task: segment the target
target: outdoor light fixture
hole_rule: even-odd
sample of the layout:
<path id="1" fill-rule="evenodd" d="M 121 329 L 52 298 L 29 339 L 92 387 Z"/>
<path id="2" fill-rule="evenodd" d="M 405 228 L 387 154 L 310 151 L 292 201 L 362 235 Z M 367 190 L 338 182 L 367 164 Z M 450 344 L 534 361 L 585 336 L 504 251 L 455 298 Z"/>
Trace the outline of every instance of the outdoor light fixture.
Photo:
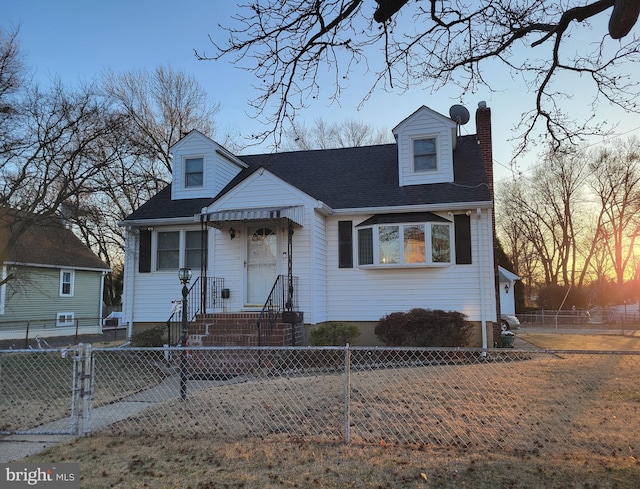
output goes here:
<path id="1" fill-rule="evenodd" d="M 232 227 L 229 229 L 230 239 L 234 239 L 236 235 L 236 232 L 234 228 Z"/>
<path id="2" fill-rule="evenodd" d="M 510 284 L 507 282 L 504 287 L 505 291 L 505 293 L 508 293 L 509 292 Z"/>
<path id="3" fill-rule="evenodd" d="M 180 268 L 178 272 L 178 277 L 183 286 L 182 287 L 182 301 L 181 322 L 182 328 L 181 345 L 183 348 L 187 346 L 188 320 L 187 314 L 188 302 L 188 295 L 189 291 L 187 284 L 190 280 L 192 276 L 192 272 L 190 268 Z M 186 352 L 183 351 L 181 355 L 180 366 L 180 388 L 181 398 L 184 402 L 186 398 Z"/>
<path id="4" fill-rule="evenodd" d="M 181 283 L 184 285 L 189 282 L 192 276 L 192 272 L 190 268 L 180 268 L 178 272 L 178 277 Z"/>

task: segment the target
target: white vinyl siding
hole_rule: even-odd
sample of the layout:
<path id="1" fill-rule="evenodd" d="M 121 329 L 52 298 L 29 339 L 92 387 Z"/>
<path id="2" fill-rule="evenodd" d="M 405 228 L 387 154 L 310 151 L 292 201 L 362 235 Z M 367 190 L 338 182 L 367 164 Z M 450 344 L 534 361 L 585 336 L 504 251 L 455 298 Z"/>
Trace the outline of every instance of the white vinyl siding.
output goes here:
<path id="1" fill-rule="evenodd" d="M 210 139 L 195 130 L 172 147 L 173 165 L 171 194 L 173 200 L 196 198 L 213 197 L 223 188 L 240 172 L 241 168 L 238 164 L 222 156 L 217 150 L 221 147 Z M 199 170 L 200 159 L 202 163 L 202 171 Z"/>
<path id="2" fill-rule="evenodd" d="M 476 218 L 472 220 L 471 234 L 473 264 L 461 266 L 407 267 L 357 267 L 350 269 L 338 268 L 338 220 L 353 220 L 354 224 L 363 221 L 363 216 L 343 215 L 329 218 L 327 226 L 327 242 L 337 244 L 329 247 L 328 262 L 336 265 L 328 267 L 327 286 L 328 321 L 377 321 L 386 314 L 399 311 L 407 311 L 415 307 L 460 311 L 468 316 L 471 321 L 481 320 L 480 291 L 484 286 L 485 294 L 484 316 L 488 321 L 495 317 L 495 302 L 493 298 L 493 265 L 490 243 L 491 223 L 489 210 L 483 210 L 480 227 L 484 242 L 482 247 L 478 247 L 478 230 Z M 358 253 L 358 244 L 354 242 L 354 253 Z M 480 273 L 480 266 L 484 267 L 484 272 Z"/>
<path id="3" fill-rule="evenodd" d="M 453 169 L 453 150 L 456 124 L 451 120 L 426 108 L 421 108 L 396 128 L 396 133 L 398 148 L 399 186 L 418 185 L 448 182 L 453 182 L 454 178 Z M 426 145 L 416 148 L 416 141 L 433 141 L 435 158 Z M 418 156 L 418 161 L 414 160 Z"/>

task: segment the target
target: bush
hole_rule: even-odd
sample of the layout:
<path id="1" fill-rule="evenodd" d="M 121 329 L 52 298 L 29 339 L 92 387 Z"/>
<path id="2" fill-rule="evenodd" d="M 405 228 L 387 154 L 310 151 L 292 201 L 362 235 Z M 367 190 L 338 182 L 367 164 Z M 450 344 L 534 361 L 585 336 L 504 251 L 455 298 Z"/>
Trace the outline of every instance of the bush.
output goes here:
<path id="1" fill-rule="evenodd" d="M 138 332 L 132 334 L 131 339 L 131 347 L 162 347 L 166 342 L 166 328 L 160 325 Z"/>
<path id="2" fill-rule="evenodd" d="M 387 346 L 440 347 L 463 347 L 468 345 L 473 329 L 473 324 L 467 321 L 465 315 L 456 311 L 431 310 L 416 308 L 406 312 L 394 312 L 380 319 L 375 328 L 375 335 Z"/>
<path id="3" fill-rule="evenodd" d="M 345 323 L 328 323 L 311 330 L 310 337 L 311 346 L 345 346 L 346 344 L 351 342 L 360 335 L 360 331 L 357 325 Z"/>

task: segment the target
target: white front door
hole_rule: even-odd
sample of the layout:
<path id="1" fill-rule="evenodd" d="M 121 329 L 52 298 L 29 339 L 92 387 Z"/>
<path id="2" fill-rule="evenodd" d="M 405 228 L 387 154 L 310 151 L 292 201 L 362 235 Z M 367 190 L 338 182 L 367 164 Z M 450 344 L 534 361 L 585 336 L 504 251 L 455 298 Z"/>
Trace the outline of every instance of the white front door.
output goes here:
<path id="1" fill-rule="evenodd" d="M 246 270 L 246 306 L 263 306 L 273 286 L 277 276 L 278 239 L 274 228 L 267 225 L 249 226 L 248 231 Z"/>

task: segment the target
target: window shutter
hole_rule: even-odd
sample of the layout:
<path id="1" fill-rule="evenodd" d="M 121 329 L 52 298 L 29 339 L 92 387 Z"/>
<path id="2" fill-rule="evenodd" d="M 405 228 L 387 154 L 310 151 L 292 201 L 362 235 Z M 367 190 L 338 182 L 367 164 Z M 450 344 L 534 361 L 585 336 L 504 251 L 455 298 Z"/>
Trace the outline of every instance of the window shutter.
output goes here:
<path id="1" fill-rule="evenodd" d="M 456 214 L 454 217 L 455 232 L 456 264 L 472 264 L 471 236 L 471 230 L 470 217 L 465 214 Z"/>
<path id="2" fill-rule="evenodd" d="M 139 273 L 149 273 L 151 270 L 151 230 L 140 230 L 139 253 Z"/>
<path id="3" fill-rule="evenodd" d="M 339 268 L 353 268 L 353 232 L 352 221 L 339 221 L 338 224 Z"/>

